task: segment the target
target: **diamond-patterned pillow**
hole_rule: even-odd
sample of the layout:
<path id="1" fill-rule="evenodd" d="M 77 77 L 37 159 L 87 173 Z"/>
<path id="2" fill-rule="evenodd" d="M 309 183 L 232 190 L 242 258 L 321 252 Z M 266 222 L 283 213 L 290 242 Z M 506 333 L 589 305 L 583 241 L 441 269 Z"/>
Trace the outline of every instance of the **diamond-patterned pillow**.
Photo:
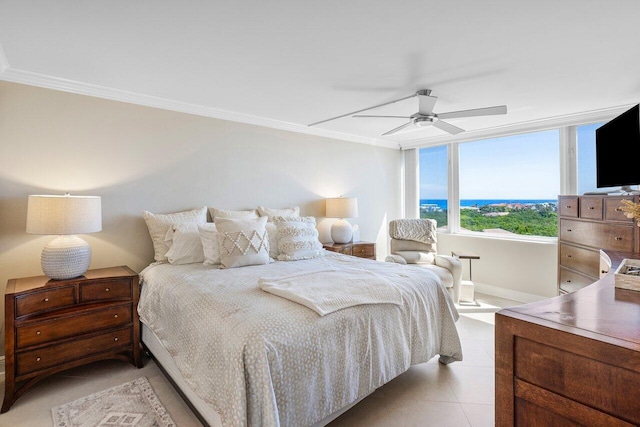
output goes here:
<path id="1" fill-rule="evenodd" d="M 266 230 L 267 217 L 253 219 L 230 219 L 216 218 L 215 222 L 218 233 L 220 252 L 220 259 L 222 268 L 232 268 L 253 265 L 267 264 L 270 260 L 269 255 L 269 243 L 268 234 Z"/>

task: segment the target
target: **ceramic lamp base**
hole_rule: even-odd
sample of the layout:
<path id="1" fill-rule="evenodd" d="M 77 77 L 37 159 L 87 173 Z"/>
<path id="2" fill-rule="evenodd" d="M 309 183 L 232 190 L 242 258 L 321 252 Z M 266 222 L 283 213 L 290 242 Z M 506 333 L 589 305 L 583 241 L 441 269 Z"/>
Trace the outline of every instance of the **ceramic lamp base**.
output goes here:
<path id="1" fill-rule="evenodd" d="M 349 243 L 352 239 L 352 227 L 350 223 L 344 219 L 340 219 L 332 224 L 331 229 L 331 237 L 334 243 Z"/>
<path id="2" fill-rule="evenodd" d="M 42 270 L 48 277 L 58 280 L 68 279 L 80 276 L 88 270 L 91 259 L 91 249 L 88 243 L 80 237 L 73 235 L 64 235 L 56 238 L 47 244 L 42 251 L 41 262 Z"/>

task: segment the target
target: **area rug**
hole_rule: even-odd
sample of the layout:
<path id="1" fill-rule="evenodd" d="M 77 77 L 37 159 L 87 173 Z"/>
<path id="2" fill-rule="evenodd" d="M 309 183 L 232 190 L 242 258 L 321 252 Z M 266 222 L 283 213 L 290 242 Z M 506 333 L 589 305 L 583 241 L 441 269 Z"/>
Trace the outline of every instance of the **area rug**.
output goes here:
<path id="1" fill-rule="evenodd" d="M 175 423 L 154 392 L 146 377 L 141 377 L 133 381 L 99 392 L 90 395 L 51 409 L 55 427 L 175 427 Z"/>

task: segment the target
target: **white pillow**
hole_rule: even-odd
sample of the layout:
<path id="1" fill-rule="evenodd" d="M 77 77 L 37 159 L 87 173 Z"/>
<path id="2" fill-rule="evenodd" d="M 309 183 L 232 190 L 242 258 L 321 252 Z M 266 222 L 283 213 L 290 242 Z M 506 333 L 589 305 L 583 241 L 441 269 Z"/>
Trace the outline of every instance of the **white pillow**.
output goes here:
<path id="1" fill-rule="evenodd" d="M 209 212 L 211 217 L 214 221 L 219 218 L 244 219 L 255 218 L 259 218 L 258 212 L 255 209 L 251 210 L 229 210 L 223 209 L 209 208 Z"/>
<path id="2" fill-rule="evenodd" d="M 258 206 L 257 210 L 261 217 L 266 216 L 268 217 L 268 221 L 272 222 L 274 217 L 279 216 L 288 217 L 295 216 L 295 217 L 299 216 L 300 210 L 298 206 L 290 208 L 284 208 L 280 209 L 268 208 L 262 206 Z"/>
<path id="3" fill-rule="evenodd" d="M 185 224 L 170 227 L 165 242 L 170 238 L 172 242 L 166 256 L 170 264 L 180 265 L 181 264 L 202 263 L 205 261 L 203 247 L 198 230 L 198 224 Z"/>
<path id="4" fill-rule="evenodd" d="M 231 219 L 217 218 L 215 222 L 218 232 L 218 238 L 220 249 L 220 260 L 223 268 L 230 268 L 254 265 L 266 264 L 270 262 L 269 253 L 269 244 L 268 235 L 266 229 L 267 217 L 253 219 Z"/>
<path id="5" fill-rule="evenodd" d="M 178 225 L 190 223 L 206 223 L 206 219 L 207 210 L 206 206 L 202 208 L 170 214 L 156 214 L 146 211 L 143 212 L 143 217 L 149 230 L 150 235 L 154 246 L 154 257 L 155 261 L 163 262 L 167 261 L 166 253 L 169 249 L 169 245 L 166 244 L 165 239 L 167 232 L 172 225 Z"/>
<path id="6" fill-rule="evenodd" d="M 276 259 L 283 261 L 290 261 L 308 259 L 324 256 L 325 251 L 318 238 L 318 232 L 316 228 L 316 222 L 314 217 L 275 217 L 274 219 L 277 229 L 277 236 L 279 254 Z"/>
<path id="7" fill-rule="evenodd" d="M 220 250 L 218 238 L 218 231 L 216 225 L 211 223 L 204 224 L 199 224 L 198 229 L 199 235 L 203 249 L 204 255 L 204 264 L 211 265 L 218 265 L 221 263 L 220 258 Z"/>
<path id="8" fill-rule="evenodd" d="M 276 260 L 279 254 L 278 248 L 277 231 L 277 227 L 274 222 L 267 222 L 266 229 L 268 234 L 269 246 L 269 255 L 272 259 Z"/>

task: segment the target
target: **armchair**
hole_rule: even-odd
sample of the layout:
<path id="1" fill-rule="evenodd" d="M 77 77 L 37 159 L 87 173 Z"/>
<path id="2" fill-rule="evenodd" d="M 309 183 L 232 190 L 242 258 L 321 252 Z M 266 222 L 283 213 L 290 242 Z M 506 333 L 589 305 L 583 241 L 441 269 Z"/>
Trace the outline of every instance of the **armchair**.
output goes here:
<path id="1" fill-rule="evenodd" d="M 391 255 L 387 256 L 385 261 L 413 265 L 433 271 L 440 279 L 449 292 L 456 304 L 459 300 L 461 286 L 462 266 L 460 260 L 454 257 L 437 254 L 436 235 L 436 221 L 431 219 L 399 219 L 390 221 L 389 227 Z"/>

